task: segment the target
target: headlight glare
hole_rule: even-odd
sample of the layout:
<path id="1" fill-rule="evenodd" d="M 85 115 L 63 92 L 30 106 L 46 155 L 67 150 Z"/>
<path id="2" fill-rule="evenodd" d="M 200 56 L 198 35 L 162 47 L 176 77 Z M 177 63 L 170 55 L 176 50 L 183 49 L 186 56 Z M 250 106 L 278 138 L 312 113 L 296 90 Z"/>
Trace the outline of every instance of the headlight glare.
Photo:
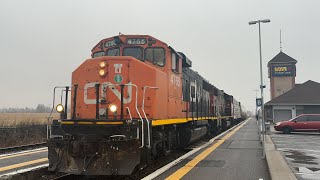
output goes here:
<path id="1" fill-rule="evenodd" d="M 106 62 L 105 61 L 101 61 L 100 63 L 99 61 L 99 66 L 102 68 L 106 67 Z"/>
<path id="2" fill-rule="evenodd" d="M 56 107 L 56 111 L 59 113 L 63 112 L 64 110 L 64 108 L 62 104 L 58 104 Z"/>
<path id="3" fill-rule="evenodd" d="M 100 71 L 99 69 L 99 74 L 100 76 L 104 76 L 106 74 L 105 70 L 101 69 Z"/>
<path id="4" fill-rule="evenodd" d="M 117 111 L 117 106 L 113 104 L 112 103 L 109 107 L 110 111 L 114 113 L 115 112 Z"/>

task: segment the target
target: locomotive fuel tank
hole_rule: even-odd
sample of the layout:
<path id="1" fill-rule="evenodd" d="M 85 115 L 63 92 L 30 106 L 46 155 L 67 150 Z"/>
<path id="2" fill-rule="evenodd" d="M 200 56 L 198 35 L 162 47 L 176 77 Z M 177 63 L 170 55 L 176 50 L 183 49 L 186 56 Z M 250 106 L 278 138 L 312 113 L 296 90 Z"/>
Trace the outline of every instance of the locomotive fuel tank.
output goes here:
<path id="1" fill-rule="evenodd" d="M 208 130 L 206 126 L 201 126 L 203 127 L 191 128 L 184 128 L 180 130 L 179 135 L 180 145 L 183 147 L 185 147 L 190 144 L 198 140 L 206 135 Z"/>

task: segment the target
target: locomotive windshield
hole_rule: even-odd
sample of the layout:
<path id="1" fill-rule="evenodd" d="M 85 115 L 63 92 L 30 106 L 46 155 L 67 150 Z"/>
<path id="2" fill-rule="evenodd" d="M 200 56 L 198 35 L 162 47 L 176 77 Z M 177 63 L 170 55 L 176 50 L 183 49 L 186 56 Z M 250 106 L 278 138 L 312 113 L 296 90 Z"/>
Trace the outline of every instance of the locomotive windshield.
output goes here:
<path id="1" fill-rule="evenodd" d="M 143 52 L 142 48 L 138 47 L 127 47 L 125 48 L 124 48 L 123 52 L 123 56 L 131 56 L 140 60 L 144 59 L 143 58 Z"/>
<path id="2" fill-rule="evenodd" d="M 147 60 L 153 62 L 153 63 L 158 65 L 160 66 L 164 66 L 165 62 L 165 50 L 162 48 L 146 48 L 145 51 L 145 60 Z"/>
<path id="3" fill-rule="evenodd" d="M 143 61 L 147 60 L 155 65 L 163 67 L 165 64 L 166 57 L 165 50 L 163 47 L 156 46 L 157 41 L 150 38 L 148 39 L 139 37 L 122 39 L 118 37 L 116 38 L 115 36 L 115 39 L 107 40 L 98 44 L 94 49 L 98 50 L 94 52 L 93 51 L 92 57 L 94 58 L 104 56 L 130 56 L 140 60 Z M 148 44 L 147 48 L 146 46 L 147 42 Z M 154 47 L 149 47 L 152 46 Z"/>
<path id="4" fill-rule="evenodd" d="M 120 51 L 119 48 L 114 48 L 116 49 L 109 49 L 107 52 L 107 56 L 119 56 L 120 55 Z"/>
<path id="5" fill-rule="evenodd" d="M 105 52 L 103 51 L 99 51 L 101 52 L 97 52 L 93 54 L 93 58 L 104 56 L 105 56 Z"/>
<path id="6" fill-rule="evenodd" d="M 114 48 L 116 49 L 110 49 L 106 52 L 102 51 L 97 52 L 93 54 L 93 58 L 104 56 L 118 56 L 120 55 L 120 51 L 119 48 Z"/>

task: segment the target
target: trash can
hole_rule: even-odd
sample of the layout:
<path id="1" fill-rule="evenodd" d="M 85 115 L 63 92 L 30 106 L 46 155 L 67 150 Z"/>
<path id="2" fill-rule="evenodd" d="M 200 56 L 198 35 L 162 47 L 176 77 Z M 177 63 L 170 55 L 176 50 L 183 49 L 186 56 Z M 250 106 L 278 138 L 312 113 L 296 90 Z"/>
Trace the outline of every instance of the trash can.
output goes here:
<path id="1" fill-rule="evenodd" d="M 270 126 L 270 122 L 265 122 L 265 126 L 266 134 L 270 135 L 269 134 L 271 133 Z"/>

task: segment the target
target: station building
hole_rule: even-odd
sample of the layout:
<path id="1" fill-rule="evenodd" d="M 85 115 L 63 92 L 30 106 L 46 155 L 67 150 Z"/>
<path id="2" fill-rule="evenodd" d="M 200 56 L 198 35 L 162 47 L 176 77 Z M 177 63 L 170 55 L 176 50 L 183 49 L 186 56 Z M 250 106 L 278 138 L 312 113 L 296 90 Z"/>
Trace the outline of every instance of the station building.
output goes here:
<path id="1" fill-rule="evenodd" d="M 268 72 L 270 80 L 270 94 L 271 100 L 265 104 L 266 117 L 268 121 L 278 122 L 288 120 L 301 114 L 320 114 L 320 83 L 309 80 L 301 84 L 295 84 L 296 70 L 296 66 L 297 60 L 289 56 L 281 51 L 281 52 L 268 62 Z"/>

